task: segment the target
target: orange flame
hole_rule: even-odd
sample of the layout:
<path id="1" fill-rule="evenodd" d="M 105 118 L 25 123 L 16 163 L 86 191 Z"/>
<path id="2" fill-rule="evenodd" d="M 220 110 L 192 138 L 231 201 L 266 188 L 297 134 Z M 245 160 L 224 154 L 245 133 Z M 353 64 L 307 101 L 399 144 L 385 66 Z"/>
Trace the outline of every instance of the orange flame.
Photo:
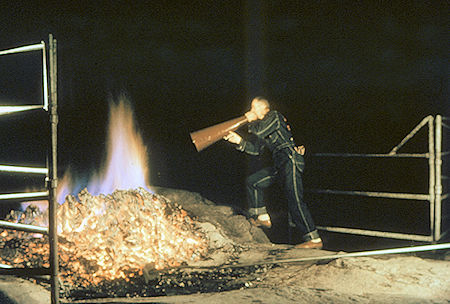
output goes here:
<path id="1" fill-rule="evenodd" d="M 104 174 L 99 176 L 90 182 L 87 189 L 94 194 L 104 193 L 108 194 L 118 189 L 123 190 L 140 187 L 149 188 L 147 150 L 144 144 L 141 136 L 135 129 L 134 119 L 130 104 L 126 100 L 123 96 L 118 103 L 111 106 L 109 118 L 109 131 L 107 140 L 108 148 L 106 166 L 104 170 Z"/>
<path id="2" fill-rule="evenodd" d="M 140 134 L 136 130 L 132 108 L 126 97 L 121 96 L 118 103 L 111 102 L 107 140 L 107 158 L 101 172 L 94 174 L 87 186 L 90 193 L 97 195 L 101 193 L 108 194 L 118 189 L 122 190 L 141 188 L 150 189 L 148 177 L 148 160 L 146 147 Z M 74 184 L 70 170 L 68 170 L 58 185 L 58 202 L 62 203 L 67 195 L 73 193 L 72 191 L 79 191 L 82 187 Z"/>
<path id="3" fill-rule="evenodd" d="M 69 171 L 65 174 L 58 188 L 58 200 L 65 200 L 58 208 L 57 215 L 59 242 L 59 254 L 62 267 L 62 276 L 64 280 L 71 281 L 76 277 L 81 278 L 84 284 L 98 283 L 102 280 L 121 278 L 128 279 L 150 267 L 156 270 L 179 265 L 200 259 L 208 250 L 207 239 L 183 209 L 161 196 L 152 193 L 143 188 L 149 188 L 147 150 L 140 135 L 135 128 L 131 107 L 123 96 L 118 103 L 112 105 L 109 117 L 108 149 L 107 160 L 102 172 L 91 180 L 87 187 L 91 193 L 86 188 L 76 196 L 68 195 L 80 186 L 74 185 Z M 48 261 L 48 242 L 44 242 L 40 239 L 39 245 L 29 247 L 30 256 L 14 258 L 9 264 L 19 264 L 31 259 L 31 253 L 44 256 Z M 32 215 L 21 219 L 37 225 L 46 225 L 47 214 L 44 212 L 36 216 Z M 12 238 L 16 236 L 3 231 L 1 237 Z M 48 262 L 44 262 L 44 266 L 48 266 Z"/>
<path id="4" fill-rule="evenodd" d="M 87 187 L 78 194 L 78 199 L 69 194 L 75 188 L 68 172 L 59 186 L 59 202 L 65 196 L 65 202 L 58 208 L 58 233 L 64 241 L 60 243 L 62 261 L 72 268 L 73 272 L 92 282 L 96 282 L 104 278 L 112 279 L 126 277 L 126 270 L 142 270 L 145 265 L 152 265 L 156 269 L 179 265 L 185 262 L 199 259 L 206 251 L 208 246 L 205 237 L 197 231 L 193 222 L 182 209 L 162 197 L 149 192 L 147 151 L 140 134 L 136 131 L 132 110 L 125 97 L 121 97 L 119 102 L 110 107 L 107 158 L 103 171 L 92 178 Z"/>

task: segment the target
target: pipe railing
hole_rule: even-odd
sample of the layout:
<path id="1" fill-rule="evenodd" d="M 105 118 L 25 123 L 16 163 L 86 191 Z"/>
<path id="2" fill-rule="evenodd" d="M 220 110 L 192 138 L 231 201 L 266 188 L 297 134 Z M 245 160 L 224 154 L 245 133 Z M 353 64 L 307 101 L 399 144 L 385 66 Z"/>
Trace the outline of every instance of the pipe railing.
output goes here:
<path id="1" fill-rule="evenodd" d="M 32 51 L 41 50 L 45 49 L 45 44 L 42 40 L 41 43 L 32 45 L 30 45 L 19 47 L 14 48 L 1 51 L 0 52 L 0 56 L 3 55 L 13 54 L 15 53 L 28 52 Z"/>
<path id="2" fill-rule="evenodd" d="M 7 221 L 0 220 L 0 227 L 7 229 L 16 230 L 26 232 L 39 233 L 44 234 L 48 234 L 48 229 L 47 227 L 43 227 L 32 225 L 17 223 L 15 223 Z"/>
<path id="3" fill-rule="evenodd" d="M 48 197 L 49 193 L 48 191 L 41 191 L 39 192 L 32 192 L 16 193 L 0 194 L 0 201 L 3 200 L 18 200 L 22 199 L 39 198 L 43 198 Z"/>
<path id="4" fill-rule="evenodd" d="M 351 157 L 372 158 L 427 158 L 429 157 L 429 153 L 413 153 L 389 154 L 391 153 L 383 154 L 367 154 L 345 153 L 314 153 L 314 156 L 333 157 Z"/>
<path id="5" fill-rule="evenodd" d="M 316 157 L 378 158 L 423 158 L 428 159 L 429 180 L 428 181 L 428 194 L 383 192 L 348 190 L 322 189 L 307 189 L 305 192 L 319 194 L 343 195 L 384 198 L 425 201 L 429 201 L 430 235 L 422 235 L 369 230 L 341 227 L 318 226 L 318 229 L 333 232 L 345 233 L 370 236 L 408 240 L 430 242 L 435 242 L 439 240 L 446 234 L 449 227 L 443 228 L 447 231 L 442 231 L 442 201 L 448 199 L 448 193 L 442 193 L 442 179 L 447 177 L 442 175 L 442 157 L 450 155 L 450 151 L 442 151 L 442 131 L 443 127 L 447 127 L 442 122 L 450 119 L 439 115 L 435 118 L 431 115 L 426 117 L 397 145 L 388 154 L 326 153 L 316 153 L 312 155 Z M 428 153 L 396 153 L 402 147 L 421 130 L 424 126 L 428 126 Z"/>
<path id="6" fill-rule="evenodd" d="M 39 44 L 26 46 L 0 51 L 0 55 L 4 55 L 31 51 L 42 50 L 43 88 L 43 105 L 0 106 L 0 116 L 20 112 L 38 109 L 43 109 L 49 112 L 49 116 L 51 140 L 49 142 L 48 168 L 43 168 L 9 165 L 0 165 L 0 172 L 8 172 L 26 174 L 41 174 L 46 176 L 47 187 L 47 191 L 20 193 L 16 193 L 0 194 L 0 200 L 22 200 L 32 198 L 47 198 L 49 205 L 49 227 L 42 227 L 18 223 L 14 223 L 0 220 L 0 228 L 48 235 L 50 248 L 50 268 L 15 268 L 9 265 L 0 264 L 0 274 L 21 275 L 50 275 L 51 289 L 51 303 L 55 304 L 59 303 L 59 294 L 57 236 L 57 222 L 56 215 L 57 205 L 56 198 L 57 176 L 57 125 L 58 121 L 57 108 L 57 68 L 56 45 L 56 41 L 50 33 L 49 38 L 49 80 L 47 74 L 47 62 L 46 47 L 44 41 Z M 48 91 L 48 82 L 50 82 L 50 95 Z"/>
<path id="7" fill-rule="evenodd" d="M 0 106 L 0 117 L 1 115 L 5 115 L 12 114 L 18 112 L 22 112 L 32 110 L 41 109 L 44 107 L 41 105 L 29 105 L 25 106 Z"/>
<path id="8" fill-rule="evenodd" d="M 434 235 L 435 240 L 442 239 L 448 232 L 450 227 L 444 225 L 447 221 L 444 220 L 448 217 L 448 214 L 442 214 L 442 205 L 445 201 L 448 207 L 448 199 L 449 195 L 448 190 L 448 182 L 446 183 L 447 187 L 446 192 L 448 193 L 444 193 L 443 185 L 442 181 L 448 179 L 448 177 L 442 174 L 442 167 L 445 157 L 447 162 L 449 161 L 448 156 L 450 155 L 450 151 L 442 151 L 444 147 L 444 149 L 449 149 L 449 146 L 443 147 L 444 140 L 444 136 L 443 132 L 447 131 L 446 135 L 449 136 L 448 130 L 449 126 L 442 122 L 449 120 L 449 117 L 443 117 L 437 114 L 436 121 L 436 130 L 435 134 L 436 150 L 436 186 L 435 184 L 436 206 L 435 214 L 436 219 L 435 236 Z"/>
<path id="9" fill-rule="evenodd" d="M 48 175 L 48 168 L 27 167 L 22 166 L 4 165 L 0 165 L 0 172 L 7 172 L 22 173 L 26 173 L 41 174 Z"/>
<path id="10" fill-rule="evenodd" d="M 341 190 L 319 189 L 310 189 L 306 191 L 311 193 L 322 194 L 336 194 L 340 195 L 363 196 L 367 197 L 388 198 L 399 199 L 414 200 L 430 200 L 430 194 L 419 194 L 403 193 L 381 192 L 359 191 L 345 191 Z"/>

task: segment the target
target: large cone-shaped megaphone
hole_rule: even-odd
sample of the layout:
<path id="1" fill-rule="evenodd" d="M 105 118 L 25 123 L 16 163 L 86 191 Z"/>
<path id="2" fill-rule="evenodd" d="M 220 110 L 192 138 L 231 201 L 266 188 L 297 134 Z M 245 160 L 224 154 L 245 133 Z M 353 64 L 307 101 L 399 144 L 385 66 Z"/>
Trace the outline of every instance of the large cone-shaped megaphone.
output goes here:
<path id="1" fill-rule="evenodd" d="M 198 152 L 206 148 L 221 139 L 231 131 L 235 131 L 242 126 L 248 123 L 247 117 L 243 115 L 243 116 L 226 121 L 194 132 L 190 133 L 191 138 Z"/>

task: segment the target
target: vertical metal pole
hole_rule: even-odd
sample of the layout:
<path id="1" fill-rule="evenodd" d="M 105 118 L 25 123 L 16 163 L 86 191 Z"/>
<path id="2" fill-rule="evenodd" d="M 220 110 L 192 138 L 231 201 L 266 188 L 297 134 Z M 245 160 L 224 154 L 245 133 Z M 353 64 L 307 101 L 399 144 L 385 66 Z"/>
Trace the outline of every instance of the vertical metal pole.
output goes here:
<path id="1" fill-rule="evenodd" d="M 58 252 L 57 225 L 57 203 L 56 198 L 57 176 L 57 126 L 58 122 L 57 107 L 57 64 L 56 41 L 50 33 L 49 38 L 50 73 L 50 89 L 51 93 L 50 104 L 50 118 L 51 138 L 49 164 L 49 180 L 48 184 L 49 196 L 49 230 L 50 252 L 51 287 L 51 304 L 59 304 L 59 298 Z"/>
<path id="2" fill-rule="evenodd" d="M 435 156 L 434 139 L 435 141 L 434 134 L 434 117 L 430 116 L 428 123 L 428 128 L 429 132 L 428 136 L 429 146 L 428 145 L 429 151 L 429 185 L 430 207 L 430 235 L 434 242 L 435 241 L 434 236 L 435 223 L 434 219 L 435 215 L 435 172 Z"/>
<path id="3" fill-rule="evenodd" d="M 47 73 L 46 50 L 46 46 L 44 42 L 42 40 L 41 44 L 43 45 L 42 52 L 43 76 L 43 91 L 44 105 L 43 107 L 45 111 L 48 111 L 48 78 Z"/>
<path id="4" fill-rule="evenodd" d="M 441 237 L 441 219 L 442 197 L 441 199 L 442 193 L 442 178 L 441 174 L 442 160 L 442 154 L 441 156 L 442 148 L 442 116 L 437 114 L 435 122 L 436 129 L 435 136 L 435 152 L 436 150 L 435 159 L 435 165 L 436 169 L 435 172 L 436 176 L 435 193 L 435 226 L 434 241 L 438 241 Z"/>

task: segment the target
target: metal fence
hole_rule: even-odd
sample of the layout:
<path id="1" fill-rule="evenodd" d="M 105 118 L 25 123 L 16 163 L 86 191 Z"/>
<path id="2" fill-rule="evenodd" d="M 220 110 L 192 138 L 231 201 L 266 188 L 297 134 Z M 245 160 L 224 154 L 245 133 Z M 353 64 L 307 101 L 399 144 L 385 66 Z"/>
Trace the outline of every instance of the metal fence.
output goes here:
<path id="1" fill-rule="evenodd" d="M 442 214 L 443 204 L 449 206 L 448 200 L 449 196 L 448 191 L 448 187 L 446 187 L 446 193 L 443 193 L 443 180 L 448 184 L 449 177 L 442 174 L 443 161 L 448 166 L 450 151 L 442 151 L 443 145 L 443 132 L 448 132 L 449 127 L 448 122 L 450 118 L 437 115 L 434 117 L 430 115 L 426 117 L 396 146 L 389 153 L 383 154 L 364 154 L 342 153 L 317 153 L 312 156 L 317 157 L 356 158 L 421 158 L 428 159 L 428 169 L 429 173 L 428 188 L 428 193 L 401 193 L 347 190 L 317 189 L 308 189 L 310 193 L 333 195 L 349 195 L 353 196 L 398 199 L 424 201 L 429 203 L 430 231 L 429 235 L 410 234 L 341 227 L 318 226 L 318 229 L 326 231 L 378 237 L 430 242 L 437 242 L 445 236 L 449 229 L 446 221 L 448 214 Z M 419 130 L 426 126 L 428 126 L 428 152 L 422 153 L 397 153 L 408 141 L 416 135 Z"/>
<path id="2" fill-rule="evenodd" d="M 50 33 L 48 46 L 49 66 L 49 78 L 47 75 L 47 47 L 44 41 L 38 44 L 31 45 L 0 51 L 0 56 L 35 51 L 42 51 L 43 102 L 39 105 L 0 106 L 0 116 L 20 112 L 43 109 L 48 112 L 51 138 L 49 141 L 49 154 L 47 157 L 47 168 L 28 167 L 0 164 L 0 173 L 10 172 L 11 173 L 36 175 L 37 174 L 45 176 L 45 180 L 47 187 L 47 191 L 20 193 L 14 193 L 0 194 L 0 202 L 13 199 L 19 201 L 23 201 L 32 198 L 47 198 L 49 203 L 49 227 L 42 227 L 31 225 L 22 224 L 5 221 L 0 221 L 0 228 L 35 233 L 48 234 L 50 245 L 50 268 L 14 268 L 8 265 L 0 264 L 0 274 L 23 275 L 50 275 L 51 281 L 51 303 L 59 303 L 58 259 L 57 247 L 56 214 L 57 206 L 56 197 L 57 175 L 57 125 L 58 121 L 57 108 L 57 63 L 56 41 Z M 48 84 L 50 84 L 50 95 L 48 92 Z"/>

